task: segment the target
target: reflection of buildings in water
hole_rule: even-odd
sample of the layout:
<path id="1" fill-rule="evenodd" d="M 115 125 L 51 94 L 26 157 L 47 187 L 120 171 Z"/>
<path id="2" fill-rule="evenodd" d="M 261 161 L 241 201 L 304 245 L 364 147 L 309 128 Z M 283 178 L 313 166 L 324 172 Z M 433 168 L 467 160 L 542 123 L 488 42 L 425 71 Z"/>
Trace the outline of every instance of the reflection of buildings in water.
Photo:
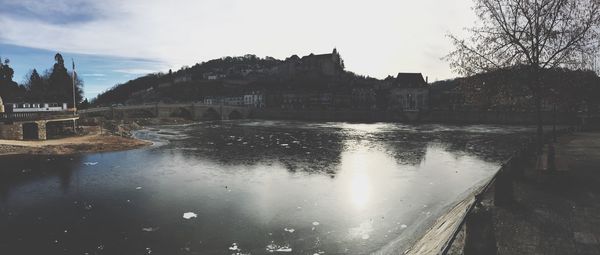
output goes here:
<path id="1" fill-rule="evenodd" d="M 290 172 L 324 173 L 334 176 L 337 171 L 337 166 L 340 162 L 340 154 L 343 150 L 342 135 L 335 132 L 324 132 L 317 130 L 286 128 L 269 128 L 238 126 L 232 126 L 225 128 L 203 128 L 190 130 L 191 134 L 187 140 L 173 141 L 170 145 L 175 150 L 180 150 L 183 155 L 189 157 L 202 157 L 211 159 L 225 165 L 250 165 L 258 163 L 281 163 Z"/>

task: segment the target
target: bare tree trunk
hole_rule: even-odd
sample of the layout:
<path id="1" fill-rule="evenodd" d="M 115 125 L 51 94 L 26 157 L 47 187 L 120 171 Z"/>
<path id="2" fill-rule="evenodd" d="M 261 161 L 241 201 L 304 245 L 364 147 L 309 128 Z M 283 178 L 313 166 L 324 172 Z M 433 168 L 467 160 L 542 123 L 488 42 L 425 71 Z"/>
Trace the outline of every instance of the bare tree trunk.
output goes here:
<path id="1" fill-rule="evenodd" d="M 534 89 L 534 93 L 536 109 L 536 116 L 537 132 L 536 143 L 538 152 L 541 153 L 543 146 L 543 127 L 542 104 L 542 90 L 540 67 L 534 67 L 533 74 Z"/>

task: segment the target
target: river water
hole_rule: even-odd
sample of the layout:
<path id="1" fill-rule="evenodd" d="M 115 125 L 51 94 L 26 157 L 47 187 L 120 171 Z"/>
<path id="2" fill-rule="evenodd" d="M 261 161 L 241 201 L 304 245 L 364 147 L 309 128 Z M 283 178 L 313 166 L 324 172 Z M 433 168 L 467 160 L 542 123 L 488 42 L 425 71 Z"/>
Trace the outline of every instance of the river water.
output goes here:
<path id="1" fill-rule="evenodd" d="M 0 156 L 0 254 L 325 254 L 369 254 L 390 246 L 400 253 L 409 248 L 439 216 L 492 176 L 501 164 L 530 134 L 530 129 L 520 127 L 488 126 L 409 125 L 382 123 L 366 124 L 269 121 L 234 121 L 230 122 L 156 127 L 138 132 L 136 136 L 156 142 L 151 147 L 129 151 L 62 156 Z"/>

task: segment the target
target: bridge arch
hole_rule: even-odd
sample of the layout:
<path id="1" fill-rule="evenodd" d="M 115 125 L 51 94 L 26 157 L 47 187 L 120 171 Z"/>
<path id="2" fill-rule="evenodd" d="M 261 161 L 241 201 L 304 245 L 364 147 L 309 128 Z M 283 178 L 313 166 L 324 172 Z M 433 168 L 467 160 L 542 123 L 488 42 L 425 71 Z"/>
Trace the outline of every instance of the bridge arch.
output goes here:
<path id="1" fill-rule="evenodd" d="M 241 112 L 237 110 L 235 110 L 231 111 L 228 115 L 228 119 L 232 120 L 237 119 L 242 119 L 243 117 L 242 113 Z"/>
<path id="2" fill-rule="evenodd" d="M 155 111 L 152 109 L 135 109 L 133 110 L 129 110 L 119 111 L 115 110 L 115 116 L 119 116 L 118 112 L 121 112 L 123 116 L 126 116 L 130 118 L 152 118 L 157 117 Z"/>
<path id="3" fill-rule="evenodd" d="M 179 107 L 174 109 L 173 109 L 171 113 L 170 112 L 170 117 L 177 117 L 187 119 L 189 120 L 193 118 L 193 114 L 192 113 L 189 109 L 183 107 Z"/>
<path id="4" fill-rule="evenodd" d="M 24 123 L 22 124 L 23 138 L 25 140 L 38 140 L 39 136 L 38 135 L 39 131 L 39 127 L 37 123 L 33 122 L 29 122 L 31 123 Z"/>
<path id="5" fill-rule="evenodd" d="M 204 120 L 219 120 L 221 119 L 221 115 L 215 109 L 211 107 L 212 108 L 209 108 L 203 113 L 202 118 Z"/>

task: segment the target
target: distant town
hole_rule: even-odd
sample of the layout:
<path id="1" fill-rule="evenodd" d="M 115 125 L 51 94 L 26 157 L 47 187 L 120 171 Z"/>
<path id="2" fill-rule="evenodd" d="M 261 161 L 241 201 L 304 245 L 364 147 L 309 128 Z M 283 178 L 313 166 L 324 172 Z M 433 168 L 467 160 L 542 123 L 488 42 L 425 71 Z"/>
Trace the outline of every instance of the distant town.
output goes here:
<path id="1" fill-rule="evenodd" d="M 345 70 L 343 60 L 338 50 L 334 49 L 331 53 L 299 57 L 294 55 L 284 60 L 278 60 L 270 57 L 260 58 L 253 55 L 238 57 L 225 57 L 186 67 L 174 72 L 150 74 L 113 87 L 91 101 L 91 105 L 102 106 L 148 103 L 197 102 L 212 105 L 220 104 L 252 107 L 262 109 L 295 110 L 340 110 L 417 111 L 422 112 L 432 110 L 533 112 L 535 106 L 531 98 L 531 93 L 520 78 L 526 70 L 518 66 L 451 80 L 430 82 L 427 76 L 421 73 L 408 73 L 400 72 L 383 80 L 359 75 Z M 593 71 L 574 71 L 559 69 L 548 70 L 546 83 L 552 93 L 545 94 L 543 107 L 544 111 L 552 111 L 556 106 L 560 112 L 584 111 L 598 106 L 598 101 L 594 95 L 600 95 L 594 84 L 600 80 Z M 568 92 L 572 97 L 560 97 Z"/>

